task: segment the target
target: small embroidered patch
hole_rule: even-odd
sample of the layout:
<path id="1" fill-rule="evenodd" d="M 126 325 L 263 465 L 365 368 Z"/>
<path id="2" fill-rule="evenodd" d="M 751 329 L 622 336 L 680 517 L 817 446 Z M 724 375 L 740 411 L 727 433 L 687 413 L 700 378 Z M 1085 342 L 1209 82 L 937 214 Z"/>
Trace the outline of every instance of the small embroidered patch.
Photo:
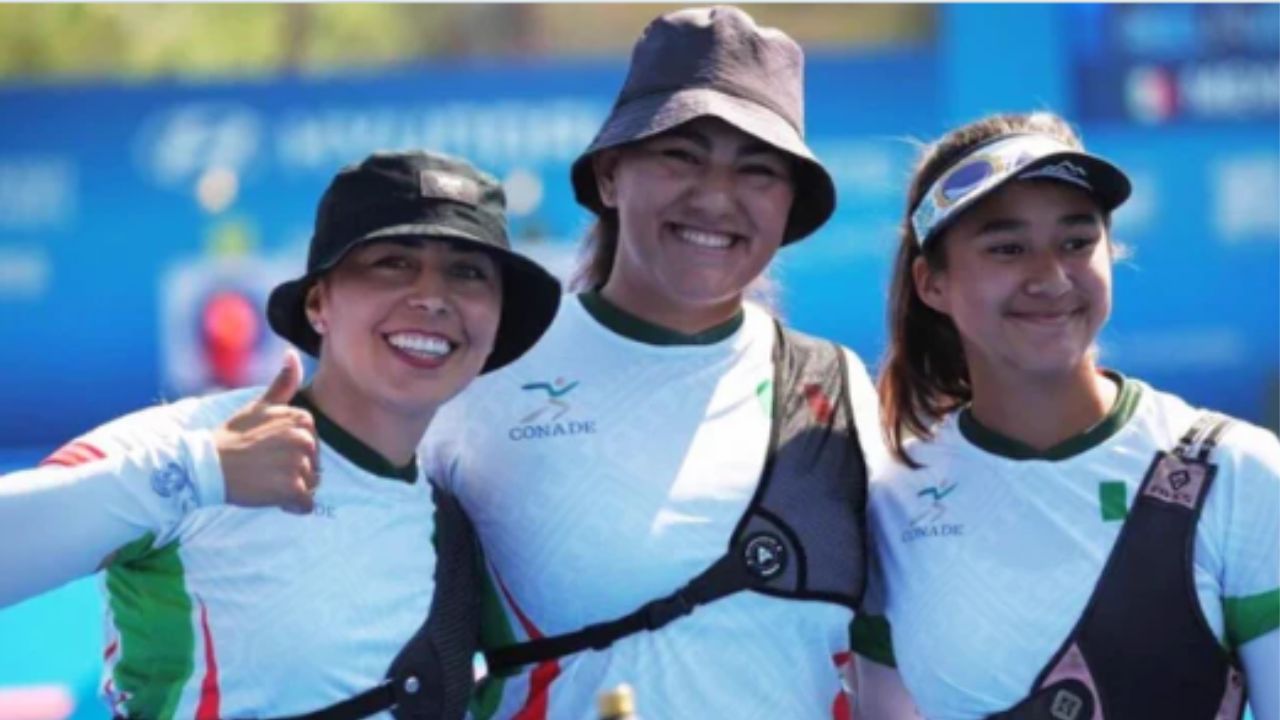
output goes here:
<path id="1" fill-rule="evenodd" d="M 1104 481 L 1099 484 L 1099 502 L 1103 521 L 1123 521 L 1127 515 L 1126 485 L 1120 481 Z"/>

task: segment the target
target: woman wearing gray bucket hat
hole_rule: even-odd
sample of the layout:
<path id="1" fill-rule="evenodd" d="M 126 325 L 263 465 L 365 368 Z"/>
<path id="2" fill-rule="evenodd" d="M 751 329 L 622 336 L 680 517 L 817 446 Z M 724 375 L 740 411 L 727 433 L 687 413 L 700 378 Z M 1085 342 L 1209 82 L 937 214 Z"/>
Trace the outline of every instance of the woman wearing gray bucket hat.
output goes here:
<path id="1" fill-rule="evenodd" d="M 320 201 L 305 274 L 274 289 L 267 313 L 273 330 L 318 359 L 313 382 L 302 388 L 298 355 L 292 351 L 270 387 L 219 393 L 140 411 L 93 430 L 61 449 L 36 469 L 7 475 L 0 488 L 0 607 L 103 568 L 109 612 L 104 695 L 116 716 L 217 718 L 302 716 L 336 720 L 384 713 L 413 718 L 462 718 L 471 692 L 479 591 L 474 536 L 457 502 L 423 474 L 415 448 L 437 409 L 481 373 L 497 370 L 525 352 L 547 328 L 559 303 L 560 283 L 535 263 L 509 250 L 502 189 L 493 178 L 458 159 L 422 152 L 376 153 L 338 172 Z"/>
<path id="2" fill-rule="evenodd" d="M 1277 720 L 1280 705 L 1280 440 L 1264 429 L 1191 406 L 1181 399 L 1099 365 L 1095 342 L 1112 309 L 1112 214 L 1130 195 L 1130 182 L 1118 167 L 1086 151 L 1072 128 L 1055 114 L 989 116 L 951 131 L 927 148 L 911 182 L 892 286 L 890 346 L 879 387 L 891 446 L 901 462 L 873 486 L 870 509 L 878 572 L 854 633 L 860 689 L 881 706 L 896 698 L 898 707 L 862 717 L 904 717 L 903 681 L 924 717 L 1021 719 L 1240 718 L 1247 692 L 1257 720 Z"/>
<path id="3" fill-rule="evenodd" d="M 784 244 L 798 242 L 822 225 L 835 207 L 831 178 L 803 141 L 803 55 L 798 45 L 780 30 L 761 27 L 737 7 L 713 7 L 668 12 L 652 22 L 635 45 L 630 69 L 614 109 L 571 173 L 576 196 L 600 221 L 584 263 L 585 291 L 565 301 L 545 338 L 518 363 L 480 381 L 442 411 L 426 439 L 433 465 L 472 515 L 486 552 L 489 585 L 482 631 L 489 671 L 472 709 L 477 718 L 593 718 L 597 692 L 623 682 L 632 684 L 645 717 L 826 718 L 845 709 L 839 667 L 848 655 L 848 627 L 862 590 L 863 512 L 867 466 L 881 459 L 874 390 L 861 362 L 848 350 L 786 329 L 743 295 Z"/>

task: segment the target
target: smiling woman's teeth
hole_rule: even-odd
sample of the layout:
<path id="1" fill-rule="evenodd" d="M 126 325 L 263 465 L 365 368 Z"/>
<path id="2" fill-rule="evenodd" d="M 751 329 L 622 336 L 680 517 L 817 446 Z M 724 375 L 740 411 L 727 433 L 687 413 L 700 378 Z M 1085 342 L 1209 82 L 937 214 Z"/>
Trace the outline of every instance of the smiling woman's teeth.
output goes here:
<path id="1" fill-rule="evenodd" d="M 447 354 L 451 349 L 451 344 L 444 339 L 437 336 L 429 336 L 407 333 L 397 333 L 388 337 L 388 341 L 396 348 L 416 355 L 438 357 Z"/>
<path id="2" fill-rule="evenodd" d="M 716 233 L 711 233 L 682 227 L 677 230 L 678 236 L 683 240 L 692 244 L 704 247 L 717 248 L 726 248 L 731 244 L 733 239 L 731 235 Z"/>

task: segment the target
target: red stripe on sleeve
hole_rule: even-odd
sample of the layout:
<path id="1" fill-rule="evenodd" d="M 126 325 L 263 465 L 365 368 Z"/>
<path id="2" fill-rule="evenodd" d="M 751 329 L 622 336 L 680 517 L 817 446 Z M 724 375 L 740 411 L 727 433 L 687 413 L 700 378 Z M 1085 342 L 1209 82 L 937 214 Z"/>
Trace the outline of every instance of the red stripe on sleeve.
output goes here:
<path id="1" fill-rule="evenodd" d="M 104 459 L 106 455 L 102 450 L 86 442 L 77 440 L 64 445 L 40 463 L 39 466 L 54 465 L 72 467 L 96 460 Z"/>
<path id="2" fill-rule="evenodd" d="M 205 674 L 202 682 L 200 700 L 196 713 L 196 720 L 219 720 L 220 691 L 218 680 L 218 669 L 215 650 L 208 623 L 207 614 L 207 609 L 203 601 L 197 598 L 200 605 L 201 619 L 201 627 L 204 643 Z"/>

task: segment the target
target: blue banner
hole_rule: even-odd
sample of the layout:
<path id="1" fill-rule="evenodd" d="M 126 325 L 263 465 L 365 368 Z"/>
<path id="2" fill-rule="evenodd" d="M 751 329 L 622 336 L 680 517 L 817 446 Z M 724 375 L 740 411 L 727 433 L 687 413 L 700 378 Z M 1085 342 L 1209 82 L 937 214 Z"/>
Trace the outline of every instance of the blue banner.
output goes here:
<path id="1" fill-rule="evenodd" d="M 301 271 L 317 198 L 336 169 L 378 148 L 428 147 L 469 157 L 503 179 L 509 191 L 513 234 L 520 245 L 567 276 L 590 217 L 572 201 L 567 170 L 608 110 L 625 68 L 620 62 L 533 62 L 416 67 L 376 74 L 239 83 L 25 87 L 0 90 L 0 337 L 0 368 L 0 446 L 49 449 L 101 422 L 156 401 L 219 385 L 257 382 L 274 368 L 282 346 L 262 322 L 261 307 L 272 284 Z M 1277 347 L 1278 143 L 1275 123 L 1247 122 L 1230 128 L 1178 124 L 1153 133 L 1128 123 L 1083 123 L 1090 147 L 1132 171 L 1135 198 L 1116 215 L 1117 236 L 1137 252 L 1116 271 L 1116 312 L 1101 345 L 1106 362 L 1201 402 L 1254 420 L 1272 422 Z M 811 144 L 832 170 L 840 191 L 838 213 L 816 236 L 781 252 L 773 273 L 781 288 L 780 309 L 797 327 L 843 341 L 874 365 L 883 349 L 886 286 L 905 190 L 920 145 L 945 130 L 946 112 L 936 54 L 923 48 L 859 55 L 812 53 L 808 62 L 807 122 Z"/>

